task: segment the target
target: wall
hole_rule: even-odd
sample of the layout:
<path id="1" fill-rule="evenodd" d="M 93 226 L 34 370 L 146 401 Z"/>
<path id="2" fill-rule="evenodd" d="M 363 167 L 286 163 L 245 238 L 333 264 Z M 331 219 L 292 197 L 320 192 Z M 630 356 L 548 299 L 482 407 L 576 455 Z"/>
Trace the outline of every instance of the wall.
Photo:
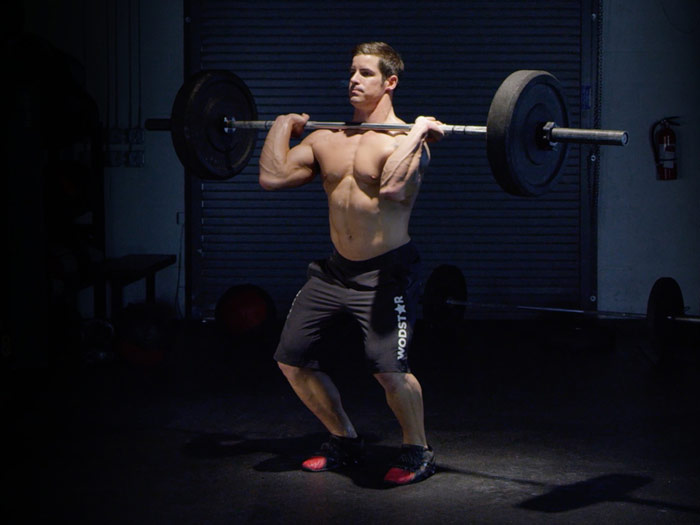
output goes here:
<path id="1" fill-rule="evenodd" d="M 438 1 L 431 23 L 450 36 L 449 53 L 439 53 L 434 46 L 441 38 L 415 39 L 425 26 L 424 13 L 415 1 L 387 0 L 374 7 L 371 21 L 353 17 L 358 7 L 355 2 L 337 2 L 332 9 L 319 9 L 315 1 L 288 3 L 278 0 L 257 3 L 207 1 L 193 16 L 193 27 L 202 27 L 193 47 L 200 49 L 201 69 L 233 69 L 254 93 L 259 119 L 273 119 L 278 114 L 302 109 L 318 121 L 349 118 L 345 88 L 348 50 L 360 40 L 386 39 L 402 52 L 408 68 L 394 100 L 397 115 L 409 121 L 426 112 L 450 123 L 485 123 L 494 94 L 506 77 L 516 69 L 546 69 L 560 78 L 573 127 L 589 119 L 591 112 L 581 108 L 579 92 L 591 79 L 583 74 L 581 64 L 590 61 L 590 38 L 585 35 L 590 21 L 581 28 L 582 0 L 513 2 L 509 0 L 464 2 Z M 591 295 L 594 262 L 588 241 L 594 228 L 588 220 L 587 186 L 581 194 L 581 148 L 572 147 L 560 178 L 547 194 L 533 200 L 509 195 L 498 186 L 489 167 L 483 139 L 451 137 L 431 146 L 432 160 L 414 210 L 409 230 L 421 253 L 424 283 L 434 269 L 446 263 L 458 266 L 467 280 L 470 300 L 477 302 L 572 307 Z M 279 311 L 286 312 L 303 281 L 309 259 L 326 256 L 329 249 L 328 220 L 323 190 L 318 180 L 302 188 L 279 192 L 262 192 L 257 181 L 259 155 L 263 140 L 261 134 L 250 162 L 233 180 L 203 184 L 202 192 L 192 191 L 191 214 L 202 214 L 202 227 L 193 236 L 193 263 L 202 269 L 192 275 L 194 313 L 204 316 L 213 315 L 217 299 L 233 284 L 253 282 L 270 291 Z M 303 40 L 298 38 L 300 25 L 305 25 Z M 585 250 L 587 255 L 582 266 L 580 253 Z M 259 32 L 262 19 L 268 30 Z M 542 46 L 543 40 L 555 47 Z"/>
<path id="2" fill-rule="evenodd" d="M 184 211 L 184 169 L 175 155 L 169 133 L 147 131 L 144 135 L 144 168 L 114 168 L 106 170 L 105 184 L 107 256 L 118 256 L 130 253 L 180 253 L 181 236 L 184 225 L 178 225 L 176 219 L 178 212 Z M 151 117 L 168 117 L 177 91 L 183 81 L 183 15 L 181 2 L 164 2 L 160 0 L 141 0 L 142 47 L 141 63 L 142 71 L 142 126 L 145 119 Z M 156 278 L 158 300 L 174 303 L 178 282 L 177 264 L 159 272 Z M 136 283 L 125 291 L 125 301 L 143 299 L 143 283 Z M 184 302 L 184 265 L 178 287 L 180 303 Z"/>
<path id="3" fill-rule="evenodd" d="M 102 121 L 106 126 L 124 128 L 142 126 L 147 117 L 169 117 L 173 99 L 183 80 L 183 2 L 168 2 L 161 0 L 25 0 L 23 4 L 26 20 L 25 31 L 40 35 L 56 47 L 78 60 L 84 67 L 86 89 L 98 104 Z M 174 152 L 169 133 L 146 131 L 144 135 L 144 143 L 133 147 L 144 152 L 144 167 L 106 167 L 105 172 L 105 249 L 107 257 L 117 257 L 134 253 L 180 253 L 183 225 L 177 223 L 178 212 L 184 212 L 184 171 Z M 180 305 L 184 305 L 184 267 L 178 280 L 178 266 L 174 265 L 157 273 L 156 292 L 158 300 L 173 304 L 177 293 Z M 123 293 L 125 303 L 144 300 L 145 284 L 141 281 L 128 286 Z M 81 312 L 86 318 L 92 315 L 92 290 L 84 290 L 80 296 Z M 128 145 L 117 145 L 114 150 L 126 150 Z"/>
<path id="4" fill-rule="evenodd" d="M 678 279 L 692 314 L 700 312 L 700 205 L 700 161 L 699 96 L 700 3 L 695 0 L 604 0 L 602 126 L 624 129 L 630 131 L 630 144 L 624 148 L 605 148 L 602 157 L 599 209 L 598 291 L 600 309 L 645 312 L 647 295 L 655 279 L 667 275 Z M 176 158 L 167 133 L 146 132 L 144 168 L 106 168 L 106 255 L 117 256 L 129 253 L 179 253 L 181 227 L 176 222 L 176 214 L 184 209 L 183 170 Z M 114 7 L 114 0 L 25 0 L 28 30 L 41 35 L 85 64 L 87 90 L 95 97 L 106 120 L 107 80 L 114 82 L 114 72 L 107 74 L 110 39 L 106 26 L 106 6 Z M 183 60 L 182 2 L 140 0 L 142 43 L 142 118 L 168 116 L 175 93 L 182 82 Z M 672 182 L 656 181 L 647 130 L 655 120 L 669 115 L 682 115 L 683 126 L 678 129 L 680 153 L 680 179 Z M 173 301 L 177 293 L 178 270 L 174 266 L 158 274 L 157 295 L 162 300 Z M 125 2 L 119 2 L 121 46 L 126 42 Z M 119 49 L 121 87 L 126 79 L 126 49 Z M 126 300 L 139 299 L 142 289 L 139 283 L 127 289 Z M 128 109 L 125 103 L 120 104 L 121 120 L 126 123 Z"/>
<path id="5" fill-rule="evenodd" d="M 603 83 L 602 126 L 629 130 L 630 144 L 624 148 L 605 148 L 602 154 L 599 209 L 598 267 L 599 310 L 645 312 L 647 298 L 654 281 L 663 275 L 675 278 L 682 288 L 686 305 L 695 316 L 700 311 L 700 133 L 700 4 L 697 0 L 604 0 Z M 679 178 L 675 181 L 656 181 L 649 135 L 651 125 L 663 117 L 680 115 L 682 124 L 676 131 L 679 139 Z"/>

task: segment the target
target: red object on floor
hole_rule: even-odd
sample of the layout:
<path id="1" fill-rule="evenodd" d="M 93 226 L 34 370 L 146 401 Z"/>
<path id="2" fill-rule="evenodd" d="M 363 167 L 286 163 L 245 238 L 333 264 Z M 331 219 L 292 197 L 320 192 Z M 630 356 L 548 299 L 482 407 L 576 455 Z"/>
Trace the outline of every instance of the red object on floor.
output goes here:
<path id="1" fill-rule="evenodd" d="M 320 471 L 325 469 L 327 464 L 327 458 L 322 456 L 316 456 L 310 458 L 306 460 L 302 463 L 302 467 L 307 470 L 314 471 Z"/>
<path id="2" fill-rule="evenodd" d="M 397 484 L 406 484 L 411 482 L 415 477 L 415 473 L 395 467 L 392 467 L 387 473 L 384 478 L 384 481 L 387 482 Z"/>

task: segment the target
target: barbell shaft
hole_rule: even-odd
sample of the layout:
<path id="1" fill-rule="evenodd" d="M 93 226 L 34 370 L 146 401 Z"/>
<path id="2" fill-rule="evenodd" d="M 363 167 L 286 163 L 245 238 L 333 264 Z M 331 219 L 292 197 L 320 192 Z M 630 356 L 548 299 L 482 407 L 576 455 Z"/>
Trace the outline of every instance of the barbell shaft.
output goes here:
<path id="1" fill-rule="evenodd" d="M 446 298 L 446 304 L 456 306 L 463 306 L 474 309 L 500 309 L 549 312 L 554 313 L 568 313 L 586 316 L 612 318 L 645 319 L 644 315 L 639 314 L 612 312 L 566 308 L 537 306 L 511 305 L 501 305 L 485 303 L 476 303 L 449 298 Z"/>
<path id="2" fill-rule="evenodd" d="M 495 182 L 513 196 L 534 197 L 544 194 L 554 185 L 565 166 L 570 142 L 623 146 L 628 142 L 625 131 L 568 128 L 570 122 L 563 88 L 553 74 L 539 70 L 520 70 L 512 73 L 501 83 L 490 104 L 486 126 L 444 125 L 444 133 L 483 137 L 487 156 Z M 225 180 L 237 174 L 245 167 L 256 149 L 257 130 L 269 130 L 275 121 L 258 121 L 257 108 L 252 94 L 244 82 L 229 70 L 204 70 L 190 77 L 178 91 L 172 108 L 171 119 L 147 119 L 146 128 L 152 130 L 170 130 L 177 155 L 192 174 L 208 180 Z M 307 128 L 398 130 L 411 130 L 412 124 L 386 124 L 343 122 L 310 122 Z"/>
<path id="3" fill-rule="evenodd" d="M 476 303 L 448 298 L 445 304 L 456 306 L 463 306 L 474 309 L 502 309 L 549 312 L 554 313 L 569 313 L 602 319 L 633 319 L 644 320 L 648 317 L 644 314 L 619 312 L 588 310 L 552 307 L 513 305 L 500 305 L 485 303 Z M 700 323 L 700 317 L 678 316 L 669 315 L 664 318 L 670 321 L 685 323 Z"/>
<path id="4" fill-rule="evenodd" d="M 625 146 L 629 137 L 625 131 L 613 130 L 586 129 L 572 128 L 562 128 L 554 126 L 547 134 L 547 140 L 552 143 L 564 142 L 571 143 L 582 143 Z M 335 129 L 388 131 L 410 131 L 413 124 L 390 123 L 340 122 L 309 121 L 304 125 L 304 130 Z M 237 129 L 270 130 L 275 120 L 257 121 L 238 121 L 231 117 L 224 117 L 223 127 L 226 133 L 233 133 Z M 442 124 L 441 128 L 445 135 L 453 135 L 486 136 L 487 132 L 487 126 L 458 125 Z M 551 123 L 544 123 L 544 127 Z"/>
<path id="5" fill-rule="evenodd" d="M 365 130 L 386 131 L 410 131 L 412 124 L 390 123 L 343 122 L 309 121 L 304 126 L 304 130 L 333 129 Z M 245 129 L 268 130 L 273 126 L 275 120 L 259 121 L 238 121 L 231 117 L 224 117 L 224 131 L 228 133 L 233 133 L 237 129 Z M 486 126 L 441 125 L 441 129 L 446 135 L 453 134 L 480 136 L 486 136 Z"/>

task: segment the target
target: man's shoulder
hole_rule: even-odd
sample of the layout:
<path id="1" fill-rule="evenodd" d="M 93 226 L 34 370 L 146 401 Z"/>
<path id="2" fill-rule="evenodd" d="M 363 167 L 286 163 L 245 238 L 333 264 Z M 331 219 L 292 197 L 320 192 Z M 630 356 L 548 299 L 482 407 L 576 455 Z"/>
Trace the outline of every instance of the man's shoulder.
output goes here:
<path id="1" fill-rule="evenodd" d="M 315 142 L 322 140 L 331 136 L 334 130 L 326 129 L 317 129 L 308 134 L 301 142 L 311 145 Z"/>

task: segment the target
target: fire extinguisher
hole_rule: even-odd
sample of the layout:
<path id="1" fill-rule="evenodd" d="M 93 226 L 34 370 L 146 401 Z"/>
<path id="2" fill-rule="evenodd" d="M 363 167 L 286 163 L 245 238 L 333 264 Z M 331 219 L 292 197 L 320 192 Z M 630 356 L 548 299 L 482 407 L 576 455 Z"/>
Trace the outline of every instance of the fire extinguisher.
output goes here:
<path id="1" fill-rule="evenodd" d="M 671 126 L 678 126 L 677 117 L 666 117 L 653 124 L 651 130 L 651 141 L 655 159 L 657 180 L 673 180 L 677 179 L 677 148 L 676 135 Z"/>

